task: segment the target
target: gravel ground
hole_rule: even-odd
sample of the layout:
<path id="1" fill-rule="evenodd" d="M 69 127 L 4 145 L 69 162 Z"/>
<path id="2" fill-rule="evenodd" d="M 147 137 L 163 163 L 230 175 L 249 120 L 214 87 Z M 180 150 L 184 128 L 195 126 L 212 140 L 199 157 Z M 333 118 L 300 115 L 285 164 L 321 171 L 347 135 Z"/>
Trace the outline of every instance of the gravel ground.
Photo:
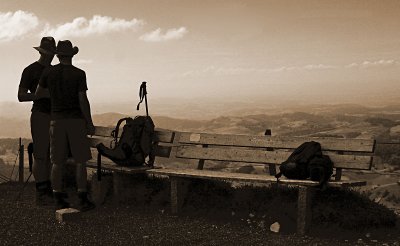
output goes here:
<path id="1" fill-rule="evenodd" d="M 79 219 L 62 224 L 55 221 L 55 211 L 51 208 L 36 207 L 33 203 L 34 184 L 29 183 L 21 197 L 16 201 L 17 194 L 22 189 L 22 185 L 15 183 L 0 184 L 0 245 L 356 245 L 400 245 L 400 227 L 375 229 L 369 228 L 362 231 L 341 230 L 337 227 L 327 228 L 324 223 L 313 225 L 310 236 L 301 237 L 289 232 L 274 233 L 269 230 L 269 221 L 251 214 L 247 215 L 247 208 L 237 204 L 235 211 L 246 211 L 235 215 L 228 209 L 218 214 L 220 208 L 206 207 L 196 208 L 197 201 L 190 203 L 180 216 L 173 216 L 168 211 L 168 204 L 143 206 L 126 203 L 114 203 L 108 202 L 92 211 L 81 213 Z"/>

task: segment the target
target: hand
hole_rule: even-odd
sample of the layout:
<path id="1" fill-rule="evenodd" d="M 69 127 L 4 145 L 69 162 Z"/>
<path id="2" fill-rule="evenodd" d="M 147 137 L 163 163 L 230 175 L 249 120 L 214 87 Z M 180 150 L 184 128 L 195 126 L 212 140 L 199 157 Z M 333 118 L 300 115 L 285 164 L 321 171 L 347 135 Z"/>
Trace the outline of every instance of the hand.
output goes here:
<path id="1" fill-rule="evenodd" d="M 94 127 L 93 123 L 87 123 L 86 127 L 87 131 L 87 135 L 91 135 L 91 136 L 95 134 L 95 125 Z"/>

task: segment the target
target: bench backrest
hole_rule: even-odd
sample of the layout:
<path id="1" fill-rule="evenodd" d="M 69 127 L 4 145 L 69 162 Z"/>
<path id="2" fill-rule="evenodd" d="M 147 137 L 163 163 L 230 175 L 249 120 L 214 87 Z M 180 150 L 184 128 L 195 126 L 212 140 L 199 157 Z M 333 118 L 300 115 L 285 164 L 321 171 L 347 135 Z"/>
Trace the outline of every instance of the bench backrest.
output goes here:
<path id="1" fill-rule="evenodd" d="M 174 132 L 166 130 L 156 129 L 155 140 L 158 144 L 155 153 L 156 157 L 160 157 L 181 160 L 198 160 L 198 169 L 202 169 L 206 161 L 223 161 L 235 163 L 261 164 L 270 165 L 278 165 L 287 159 L 294 149 L 304 142 L 309 141 L 316 141 L 320 143 L 324 154 L 329 155 L 333 162 L 336 170 L 337 179 L 340 179 L 342 169 L 347 169 L 370 170 L 372 165 L 373 155 L 376 142 L 372 139 L 360 139 L 322 138 L 298 137 L 276 136 L 214 134 L 204 133 Z M 108 147 L 113 140 L 111 133 L 115 128 L 96 126 L 95 136 L 89 137 L 93 149 L 100 141 Z"/>
<path id="2" fill-rule="evenodd" d="M 329 155 L 337 169 L 349 169 L 370 170 L 371 168 L 375 142 L 373 139 L 352 139 L 330 138 L 289 137 L 277 136 L 259 136 L 239 135 L 192 133 L 185 132 L 180 134 L 178 142 L 181 145 L 177 147 L 176 155 L 178 158 L 223 161 L 253 163 L 278 165 L 287 159 L 294 149 L 304 142 L 313 140 L 320 143 L 324 154 Z"/>

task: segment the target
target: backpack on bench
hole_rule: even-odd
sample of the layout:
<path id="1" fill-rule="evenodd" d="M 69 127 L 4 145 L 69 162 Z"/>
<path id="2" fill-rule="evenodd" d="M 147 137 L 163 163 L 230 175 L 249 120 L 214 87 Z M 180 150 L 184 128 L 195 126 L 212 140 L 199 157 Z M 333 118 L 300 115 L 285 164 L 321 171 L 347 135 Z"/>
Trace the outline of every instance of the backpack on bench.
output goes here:
<path id="1" fill-rule="evenodd" d="M 333 164 L 329 157 L 330 156 L 323 155 L 320 143 L 314 141 L 310 141 L 302 144 L 294 150 L 287 160 L 283 162 L 280 166 L 280 172 L 274 176 L 278 179 L 283 175 L 289 179 L 304 180 L 310 178 L 314 181 L 319 181 L 319 186 L 323 186 L 327 182 L 331 176 L 333 172 Z"/>
<path id="2" fill-rule="evenodd" d="M 115 143 L 114 148 L 108 148 L 102 142 L 96 146 L 99 153 L 104 156 L 110 159 L 118 165 L 125 166 L 141 166 L 146 163 L 146 159 L 149 155 L 152 156 L 154 141 L 154 124 L 150 116 L 137 116 L 133 119 L 129 117 L 121 119 L 118 122 L 115 129 L 112 133 Z M 120 138 L 118 138 L 119 130 L 121 123 L 125 121 Z"/>

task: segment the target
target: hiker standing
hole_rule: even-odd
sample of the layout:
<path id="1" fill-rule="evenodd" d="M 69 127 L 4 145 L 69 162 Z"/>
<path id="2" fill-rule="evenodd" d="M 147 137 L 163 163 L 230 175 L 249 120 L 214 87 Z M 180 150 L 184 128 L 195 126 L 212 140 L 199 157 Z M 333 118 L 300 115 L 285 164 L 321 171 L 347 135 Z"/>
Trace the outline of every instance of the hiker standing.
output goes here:
<path id="1" fill-rule="evenodd" d="M 32 171 L 36 184 L 36 194 L 35 199 L 37 205 L 46 205 L 53 201 L 51 184 L 50 180 L 51 166 L 49 150 L 49 138 L 50 116 L 50 100 L 47 98 L 42 98 L 38 99 L 35 95 L 35 92 L 42 74 L 45 69 L 50 66 L 55 54 L 56 47 L 54 37 L 43 37 L 40 42 L 40 46 L 34 48 L 39 51 L 40 56 L 39 60 L 31 64 L 24 69 L 21 78 L 18 91 L 18 100 L 21 102 L 28 102 L 33 101 L 33 105 L 31 111 L 30 123 L 31 129 L 31 134 L 34 146 L 33 154 L 34 158 Z"/>
<path id="2" fill-rule="evenodd" d="M 72 65 L 72 57 L 78 53 L 79 49 L 73 46 L 69 40 L 59 41 L 56 49 L 56 53 L 60 63 L 49 68 L 42 74 L 36 94 L 39 98 L 49 96 L 51 100 L 50 147 L 52 166 L 51 178 L 53 187 L 53 191 L 57 209 L 65 208 L 69 207 L 69 203 L 65 200 L 66 196 L 63 189 L 63 169 L 68 157 L 69 149 L 76 163 L 77 171 L 76 177 L 78 192 L 78 196 L 80 200 L 78 209 L 85 211 L 94 208 L 94 204 L 88 199 L 87 188 L 87 178 L 86 163 L 91 157 L 89 141 L 87 135 L 94 135 L 94 130 L 90 110 L 90 106 L 86 92 L 87 88 L 86 75 L 84 71 Z"/>

